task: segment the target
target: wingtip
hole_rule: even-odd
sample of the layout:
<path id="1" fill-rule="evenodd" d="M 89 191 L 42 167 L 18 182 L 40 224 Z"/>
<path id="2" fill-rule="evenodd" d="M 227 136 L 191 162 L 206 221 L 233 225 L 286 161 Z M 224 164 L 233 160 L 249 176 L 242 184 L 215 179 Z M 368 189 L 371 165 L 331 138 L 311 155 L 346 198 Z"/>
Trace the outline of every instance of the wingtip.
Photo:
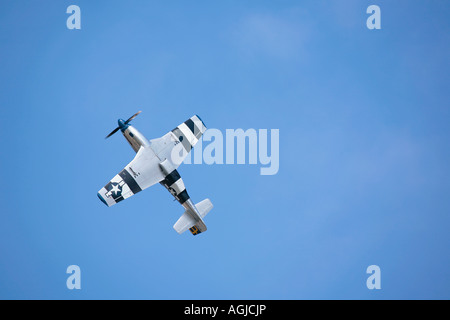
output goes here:
<path id="1" fill-rule="evenodd" d="M 107 206 L 108 206 L 107 202 L 105 200 L 101 195 L 100 193 L 97 193 L 98 198 Z"/>

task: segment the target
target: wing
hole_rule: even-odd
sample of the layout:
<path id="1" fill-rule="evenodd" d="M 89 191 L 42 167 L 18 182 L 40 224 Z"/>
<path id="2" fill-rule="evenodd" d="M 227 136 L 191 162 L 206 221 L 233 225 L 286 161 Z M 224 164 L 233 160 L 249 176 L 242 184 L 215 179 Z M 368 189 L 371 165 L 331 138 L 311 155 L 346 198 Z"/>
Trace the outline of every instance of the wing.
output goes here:
<path id="1" fill-rule="evenodd" d="M 191 150 L 199 140 L 207 128 L 199 116 L 195 115 L 162 137 L 157 139 L 151 140 L 151 147 L 158 156 L 162 162 L 167 159 L 173 164 L 174 169 L 176 169 L 186 157 Z"/>
<path id="2" fill-rule="evenodd" d="M 133 160 L 118 174 L 98 192 L 98 198 L 109 207 L 163 180 L 165 176 L 159 167 L 160 160 L 152 149 L 141 147 Z"/>

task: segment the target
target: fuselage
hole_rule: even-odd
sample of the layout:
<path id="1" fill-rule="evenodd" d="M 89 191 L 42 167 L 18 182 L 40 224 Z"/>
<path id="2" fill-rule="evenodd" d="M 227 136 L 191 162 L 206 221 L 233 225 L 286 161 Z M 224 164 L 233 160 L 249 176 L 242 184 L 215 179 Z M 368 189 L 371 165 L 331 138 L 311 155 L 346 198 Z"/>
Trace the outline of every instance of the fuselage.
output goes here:
<path id="1" fill-rule="evenodd" d="M 151 142 L 140 132 L 134 127 L 128 124 L 124 124 L 124 120 L 120 119 L 119 118 L 118 123 L 122 133 L 128 142 L 135 152 L 138 152 L 141 147 L 147 148 L 151 148 Z M 195 221 L 203 223 L 203 221 L 198 210 L 195 205 L 190 198 L 185 190 L 185 196 L 182 197 L 180 193 L 176 192 L 180 190 L 174 190 L 173 185 L 169 185 L 163 181 L 160 183 L 170 192 L 192 217 Z M 176 183 L 183 185 L 180 189 L 185 189 L 183 181 L 180 176 Z M 168 171 L 167 175 L 171 174 Z M 178 171 L 177 174 L 179 176 Z"/>
<path id="2" fill-rule="evenodd" d="M 135 152 L 139 152 L 137 151 L 142 147 L 148 147 L 150 146 L 150 142 L 145 138 L 145 136 L 132 126 L 128 124 L 125 124 L 123 119 L 119 119 L 118 122 L 119 127 L 122 133 Z"/>

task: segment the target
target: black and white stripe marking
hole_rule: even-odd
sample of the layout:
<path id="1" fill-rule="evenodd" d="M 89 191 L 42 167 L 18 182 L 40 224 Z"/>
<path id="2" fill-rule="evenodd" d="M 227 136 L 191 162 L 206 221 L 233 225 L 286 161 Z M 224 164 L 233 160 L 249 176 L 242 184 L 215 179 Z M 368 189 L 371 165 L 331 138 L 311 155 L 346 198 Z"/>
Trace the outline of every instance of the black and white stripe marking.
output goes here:
<path id="1" fill-rule="evenodd" d="M 180 202 L 178 203 L 182 204 L 187 201 L 190 197 L 188 194 L 183 181 L 179 174 L 177 170 L 173 170 L 170 174 L 166 176 L 166 178 L 160 183 Z"/>
<path id="2" fill-rule="evenodd" d="M 206 127 L 203 122 L 199 117 L 195 115 L 181 124 L 179 126 L 172 130 L 173 133 L 176 137 L 182 144 L 185 150 L 189 153 L 192 148 L 198 141 L 202 135 L 206 131 Z"/>
<path id="3" fill-rule="evenodd" d="M 123 200 L 141 191 L 143 191 L 136 181 L 126 169 L 124 169 L 118 174 L 107 184 L 104 187 L 101 191 L 106 198 L 105 200 L 108 206 L 110 206 Z"/>

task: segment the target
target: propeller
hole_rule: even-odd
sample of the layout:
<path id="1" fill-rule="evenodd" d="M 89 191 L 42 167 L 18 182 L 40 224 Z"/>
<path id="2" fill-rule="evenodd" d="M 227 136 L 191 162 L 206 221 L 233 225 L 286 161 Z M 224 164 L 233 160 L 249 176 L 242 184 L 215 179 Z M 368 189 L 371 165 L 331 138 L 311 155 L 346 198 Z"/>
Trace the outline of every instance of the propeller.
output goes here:
<path id="1" fill-rule="evenodd" d="M 121 128 L 119 127 L 116 128 L 109 134 L 105 137 L 105 139 L 109 138 L 111 136 L 115 133 Z"/>
<path id="2" fill-rule="evenodd" d="M 127 124 L 132 120 L 143 111 L 138 111 L 137 113 L 132 116 L 127 120 L 126 119 L 125 124 Z"/>
<path id="3" fill-rule="evenodd" d="M 133 120 L 136 116 L 140 114 L 143 111 L 138 111 L 138 112 L 125 121 L 124 121 L 121 119 L 118 120 L 118 122 L 119 126 L 116 128 L 109 134 L 105 137 L 105 139 L 109 138 L 111 136 L 119 130 L 119 129 L 126 128 L 129 122 Z"/>

